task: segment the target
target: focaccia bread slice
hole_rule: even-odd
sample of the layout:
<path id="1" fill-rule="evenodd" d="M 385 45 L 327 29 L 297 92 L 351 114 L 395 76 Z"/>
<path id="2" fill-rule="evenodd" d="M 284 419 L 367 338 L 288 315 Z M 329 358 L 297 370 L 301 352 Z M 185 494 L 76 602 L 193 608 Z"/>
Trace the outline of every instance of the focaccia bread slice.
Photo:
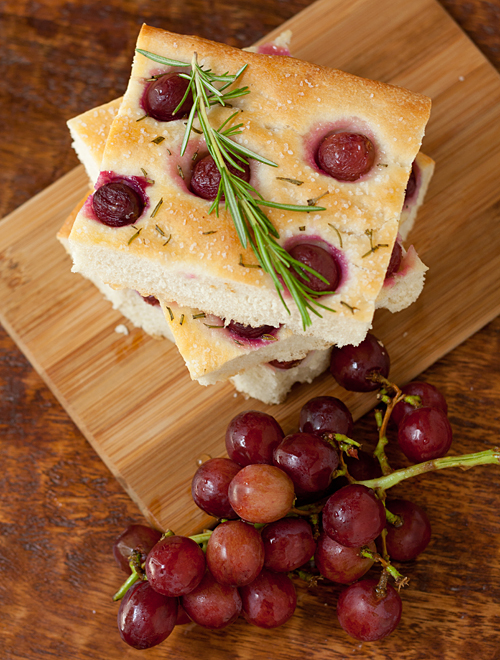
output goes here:
<path id="1" fill-rule="evenodd" d="M 183 121 L 159 122 L 143 114 L 142 99 L 148 80 L 169 70 L 141 55 L 136 55 L 131 80 L 107 143 L 98 187 L 111 179 L 142 187 L 146 208 L 133 227 L 108 228 L 97 220 L 90 201 L 80 212 L 70 237 L 77 271 L 96 274 L 112 286 L 132 288 L 249 325 L 284 324 L 292 330 L 341 344 L 361 341 L 370 325 L 398 228 L 398 222 L 411 165 L 418 151 L 430 108 L 428 99 L 410 92 L 289 58 L 248 53 L 193 37 L 183 37 L 144 27 L 139 38 L 138 47 L 189 63 L 195 51 L 200 64 L 217 71 L 234 73 L 242 64 L 249 64 L 240 82 L 248 85 L 251 93 L 236 100 L 232 109 L 215 107 L 208 113 L 215 127 L 239 108 L 245 129 L 233 139 L 278 164 L 276 169 L 251 161 L 251 182 L 266 199 L 303 205 L 328 191 L 321 201 L 326 210 L 305 213 L 268 209 L 268 215 L 280 234 L 279 242 L 287 249 L 295 242 L 315 242 L 336 255 L 343 274 L 336 293 L 321 300 L 335 311 L 325 312 L 304 331 L 300 314 L 288 297 L 290 316 L 285 310 L 267 273 L 245 266 L 257 264 L 251 250 L 242 250 L 228 210 L 220 209 L 218 218 L 207 213 L 210 203 L 192 194 L 188 187 L 193 155 L 206 149 L 202 137 L 195 133 L 183 158 L 178 155 L 185 127 Z M 339 130 L 361 132 L 375 144 L 376 160 L 370 172 L 355 182 L 338 181 L 320 171 L 314 160 L 315 145 L 325 135 Z M 289 181 L 304 181 L 299 187 Z M 164 236 L 171 236 L 167 246 Z"/>

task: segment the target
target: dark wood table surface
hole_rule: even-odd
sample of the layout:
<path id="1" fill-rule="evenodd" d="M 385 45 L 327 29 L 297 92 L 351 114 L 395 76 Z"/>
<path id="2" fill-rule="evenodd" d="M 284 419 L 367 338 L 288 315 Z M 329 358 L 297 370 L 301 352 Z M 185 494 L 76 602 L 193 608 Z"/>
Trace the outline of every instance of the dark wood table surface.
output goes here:
<path id="1" fill-rule="evenodd" d="M 139 511 L 105 467 L 7 333 L 0 326 L 0 659 L 110 659 L 140 656 L 121 642 L 115 624 L 117 607 L 109 600 L 122 577 L 110 554 L 114 537 L 132 522 L 142 522 Z M 1 218 L 77 165 L 65 120 L 124 93 L 129 73 L 130 58 L 139 25 L 145 22 L 177 32 L 192 33 L 238 46 L 247 46 L 310 4 L 309 0 L 223 0 L 121 1 L 0 0 L 0 69 L 1 182 L 0 211 Z M 428 509 L 435 531 L 428 551 L 406 571 L 418 591 L 403 594 L 408 617 L 393 636 L 378 644 L 361 645 L 347 639 L 334 620 L 333 610 L 339 590 L 319 587 L 309 592 L 301 587 L 296 623 L 268 634 L 239 622 L 225 632 L 213 633 L 191 626 L 175 633 L 169 641 L 144 655 L 153 658 L 342 658 L 346 657 L 499 660 L 500 597 L 499 474 L 493 466 L 462 473 L 431 475 L 407 485 L 404 492 Z M 495 320 L 429 369 L 422 377 L 442 388 L 448 397 L 457 453 L 499 445 L 500 387 L 500 319 Z M 441 0 L 446 9 L 496 67 L 500 70 L 500 1 Z M 373 439 L 372 420 L 369 415 L 358 422 L 356 433 Z"/>

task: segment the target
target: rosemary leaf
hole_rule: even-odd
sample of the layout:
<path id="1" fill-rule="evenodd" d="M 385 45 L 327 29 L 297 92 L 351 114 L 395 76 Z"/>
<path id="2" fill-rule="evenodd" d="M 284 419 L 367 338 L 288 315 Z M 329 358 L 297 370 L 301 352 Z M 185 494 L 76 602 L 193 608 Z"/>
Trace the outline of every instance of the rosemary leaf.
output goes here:
<path id="1" fill-rule="evenodd" d="M 161 198 L 155 207 L 150 217 L 153 218 L 156 216 L 160 208 L 163 203 L 163 198 Z"/>
<path id="2" fill-rule="evenodd" d="M 292 184 L 298 186 L 302 185 L 304 182 L 299 180 L 285 177 L 276 177 L 277 180 L 281 180 Z"/>
<path id="3" fill-rule="evenodd" d="M 142 230 L 142 227 L 141 227 L 134 233 L 128 241 L 128 245 L 130 245 L 140 234 Z"/>

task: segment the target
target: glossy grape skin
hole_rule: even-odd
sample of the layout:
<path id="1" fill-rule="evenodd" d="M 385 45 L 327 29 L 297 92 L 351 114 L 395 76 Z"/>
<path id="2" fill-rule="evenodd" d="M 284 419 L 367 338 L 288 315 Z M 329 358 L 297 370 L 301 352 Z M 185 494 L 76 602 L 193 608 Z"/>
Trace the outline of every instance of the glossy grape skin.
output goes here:
<path id="1" fill-rule="evenodd" d="M 310 524 L 306 520 L 299 518 L 284 518 L 266 526 L 262 532 L 262 540 L 264 544 L 265 554 L 264 567 L 277 572 L 287 572 L 295 570 L 310 560 L 314 553 L 316 546 Z"/>
<path id="2" fill-rule="evenodd" d="M 272 333 L 276 328 L 269 325 L 265 325 L 254 327 L 231 321 L 227 327 L 228 330 L 239 337 L 242 337 L 248 339 L 256 339 L 262 337 L 263 335 Z"/>
<path id="3" fill-rule="evenodd" d="M 325 278 L 328 281 L 324 282 L 317 277 L 306 271 L 301 275 L 293 271 L 301 282 L 315 292 L 335 291 L 339 283 L 341 275 L 341 269 L 334 256 L 321 247 L 316 245 L 303 242 L 296 245 L 289 250 L 289 254 L 298 261 L 310 267 Z"/>
<path id="4" fill-rule="evenodd" d="M 132 524 L 125 530 L 116 539 L 113 546 L 113 554 L 115 559 L 120 567 L 125 573 L 130 574 L 131 570 L 129 563 L 130 559 L 135 552 L 140 552 L 140 563 L 144 562 L 148 553 L 152 548 L 160 539 L 162 535 L 159 531 L 147 526 L 138 524 Z"/>
<path id="5" fill-rule="evenodd" d="M 317 154 L 317 162 L 322 170 L 337 180 L 350 182 L 355 181 L 369 172 L 375 162 L 375 150 L 373 144 L 366 136 L 356 133 L 342 132 L 326 136 L 320 144 Z"/>
<path id="6" fill-rule="evenodd" d="M 420 407 L 427 407 L 440 409 L 447 415 L 448 407 L 444 395 L 434 386 L 429 383 L 418 381 L 413 381 L 400 388 L 405 395 L 420 396 Z M 415 407 L 408 403 L 401 401 L 393 408 L 391 418 L 398 426 L 405 415 L 409 412 L 415 410 Z"/>
<path id="7" fill-rule="evenodd" d="M 359 579 L 370 569 L 374 562 L 373 560 L 359 555 L 361 547 L 347 547 L 340 544 L 323 532 L 318 539 L 316 550 L 314 556 L 316 566 L 322 575 L 333 582 L 344 584 L 349 584 Z M 368 544 L 368 548 L 375 553 L 377 549 L 373 541 Z"/>
<path id="8" fill-rule="evenodd" d="M 177 536 L 167 536 L 155 545 L 148 555 L 145 566 L 146 575 L 151 586 L 161 594 L 173 597 L 181 596 L 190 592 L 200 583 L 205 571 L 205 555 L 195 541 L 187 537 Z"/>
<path id="9" fill-rule="evenodd" d="M 386 596 L 379 599 L 375 590 L 379 580 L 365 578 L 351 585 L 340 594 L 337 607 L 337 614 L 341 627 L 352 637 L 361 641 L 374 641 L 382 639 L 392 633 L 396 628 L 401 618 L 402 604 L 399 594 L 389 583 L 386 588 Z"/>
<path id="10" fill-rule="evenodd" d="M 293 482 L 287 474 L 275 466 L 263 464 L 255 464 L 244 467 L 233 479 L 228 490 L 229 502 L 240 518 L 253 523 L 269 523 L 284 517 L 292 508 L 295 497 Z"/>
<path id="11" fill-rule="evenodd" d="M 431 460 L 445 456 L 452 444 L 452 430 L 446 414 L 442 410 L 428 407 L 422 407 L 407 413 L 399 425 L 398 430 L 398 443 L 405 456 L 411 461 L 415 463 Z"/>
<path id="12" fill-rule="evenodd" d="M 300 412 L 299 425 L 300 432 L 314 433 L 321 435 L 325 433 L 336 433 L 345 435 L 350 437 L 353 429 L 353 418 L 348 408 L 340 399 L 329 396 L 320 396 L 309 400 L 302 408 Z"/>
<path id="13" fill-rule="evenodd" d="M 342 545 L 349 547 L 359 547 L 367 544 L 374 540 L 382 531 L 386 523 L 385 509 L 381 501 L 377 498 L 372 490 L 361 484 L 351 484 L 342 488 L 331 496 L 327 501 L 323 509 L 323 529 L 330 537 Z"/>
<path id="14" fill-rule="evenodd" d="M 370 381 L 366 377 L 371 371 L 375 371 L 387 378 L 390 370 L 390 359 L 383 343 L 372 334 L 368 333 L 365 339 L 357 346 L 348 345 L 341 348 L 334 346 L 332 352 L 330 366 L 330 373 L 338 383 L 347 390 L 358 392 L 375 391 L 381 387 L 378 383 Z"/>
<path id="15" fill-rule="evenodd" d="M 149 116 L 158 121 L 167 122 L 180 119 L 188 113 L 192 107 L 193 101 L 191 91 L 180 109 L 175 115 L 174 112 L 181 101 L 189 85 L 189 81 L 180 77 L 178 73 L 169 73 L 160 77 L 151 83 L 148 88 L 144 100 L 144 104 L 146 112 Z"/>
<path id="16" fill-rule="evenodd" d="M 110 227 L 121 227 L 133 224 L 142 214 L 144 209 L 144 202 L 140 194 L 133 188 L 123 181 L 112 181 L 101 186 L 96 190 L 92 198 L 92 204 L 93 210 L 99 221 L 103 224 Z"/>
<path id="17" fill-rule="evenodd" d="M 221 180 L 221 174 L 214 160 L 211 155 L 207 155 L 196 162 L 193 168 L 190 185 L 191 191 L 196 195 L 207 200 L 212 200 L 216 198 Z M 244 171 L 239 170 L 229 163 L 225 163 L 232 174 L 249 183 L 250 177 L 250 168 L 248 164 L 240 161 L 240 164 Z"/>
<path id="18" fill-rule="evenodd" d="M 207 545 L 206 558 L 208 568 L 214 577 L 220 584 L 232 586 L 241 586 L 251 583 L 257 576 L 263 567 L 265 554 L 263 541 L 259 533 L 254 526 L 240 521 L 228 521 L 217 526 L 210 537 Z"/>
<path id="19" fill-rule="evenodd" d="M 272 416 L 262 412 L 250 410 L 242 413 L 233 418 L 227 427 L 225 439 L 226 449 L 230 458 L 243 467 L 252 464 L 265 463 L 271 465 L 273 461 L 273 451 L 284 437 L 284 433 L 278 423 Z"/>
<path id="20" fill-rule="evenodd" d="M 147 649 L 159 644 L 169 636 L 176 624 L 178 603 L 177 599 L 162 595 L 157 592 L 146 582 L 138 582 L 129 589 L 120 603 L 117 619 L 119 632 L 123 640 L 129 645 L 137 649 Z"/>
<path id="21" fill-rule="evenodd" d="M 239 589 L 242 601 L 244 618 L 251 624 L 264 628 L 274 628 L 284 624 L 294 613 L 297 599 L 294 585 L 288 576 L 282 573 L 277 573 L 263 569 L 257 578 L 250 584 Z"/>
<path id="22" fill-rule="evenodd" d="M 322 491 L 327 489 L 332 480 L 333 473 L 339 465 L 339 458 L 336 449 L 330 444 L 317 435 L 309 433 L 295 433 L 285 437 L 274 451 L 273 458 L 274 464 L 286 473 L 292 479 L 297 495 Z"/>
<path id="23" fill-rule="evenodd" d="M 395 273 L 397 273 L 401 265 L 402 257 L 402 247 L 400 243 L 396 241 L 394 245 L 386 272 L 385 278 L 388 278 Z"/>
<path id="24" fill-rule="evenodd" d="M 391 524 L 387 525 L 386 545 L 389 556 L 396 561 L 409 561 L 413 560 L 426 549 L 431 537 L 431 526 L 426 513 L 421 507 L 411 501 L 400 499 L 386 501 L 386 507 L 393 513 L 402 518 L 404 524 L 400 527 L 396 527 Z"/>
<path id="25" fill-rule="evenodd" d="M 181 598 L 182 605 L 189 617 L 197 624 L 210 629 L 221 629 L 226 627 L 236 620 L 241 612 L 242 606 L 241 598 L 236 587 L 219 584 L 208 570 L 199 585 L 192 591 Z"/>
<path id="26" fill-rule="evenodd" d="M 229 459 L 223 458 L 214 458 L 207 461 L 200 466 L 193 477 L 191 490 L 193 499 L 197 506 L 210 515 L 216 518 L 226 518 L 233 519 L 238 517 L 229 503 L 228 494 L 228 489 L 231 481 L 241 468 L 238 464 Z"/>

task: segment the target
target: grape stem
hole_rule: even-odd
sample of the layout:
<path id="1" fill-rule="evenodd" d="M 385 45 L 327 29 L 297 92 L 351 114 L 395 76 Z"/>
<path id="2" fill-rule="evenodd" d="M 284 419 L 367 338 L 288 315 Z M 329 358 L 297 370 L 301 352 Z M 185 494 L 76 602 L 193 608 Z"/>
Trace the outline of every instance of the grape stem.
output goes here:
<path id="1" fill-rule="evenodd" d="M 449 456 L 428 461 L 417 464 L 395 471 L 388 475 L 369 480 L 354 482 L 364 485 L 369 488 L 376 489 L 387 489 L 392 487 L 404 480 L 424 473 L 454 467 L 459 467 L 463 469 L 468 469 L 476 466 L 490 464 L 500 464 L 500 446 L 493 449 L 475 453 L 456 456 Z"/>
<path id="2" fill-rule="evenodd" d="M 396 568 L 390 563 L 391 562 L 376 552 L 372 552 L 367 546 L 363 546 L 360 551 L 360 555 L 379 563 L 383 566 L 384 571 L 394 578 L 398 590 L 409 583 L 409 579 L 398 572 Z"/>
<path id="3" fill-rule="evenodd" d="M 130 575 L 115 594 L 113 597 L 113 601 L 115 602 L 123 598 L 123 597 L 130 587 L 131 587 L 138 581 L 147 579 L 141 568 L 139 566 L 139 572 L 135 556 L 130 559 L 129 565 L 132 571 Z"/>

